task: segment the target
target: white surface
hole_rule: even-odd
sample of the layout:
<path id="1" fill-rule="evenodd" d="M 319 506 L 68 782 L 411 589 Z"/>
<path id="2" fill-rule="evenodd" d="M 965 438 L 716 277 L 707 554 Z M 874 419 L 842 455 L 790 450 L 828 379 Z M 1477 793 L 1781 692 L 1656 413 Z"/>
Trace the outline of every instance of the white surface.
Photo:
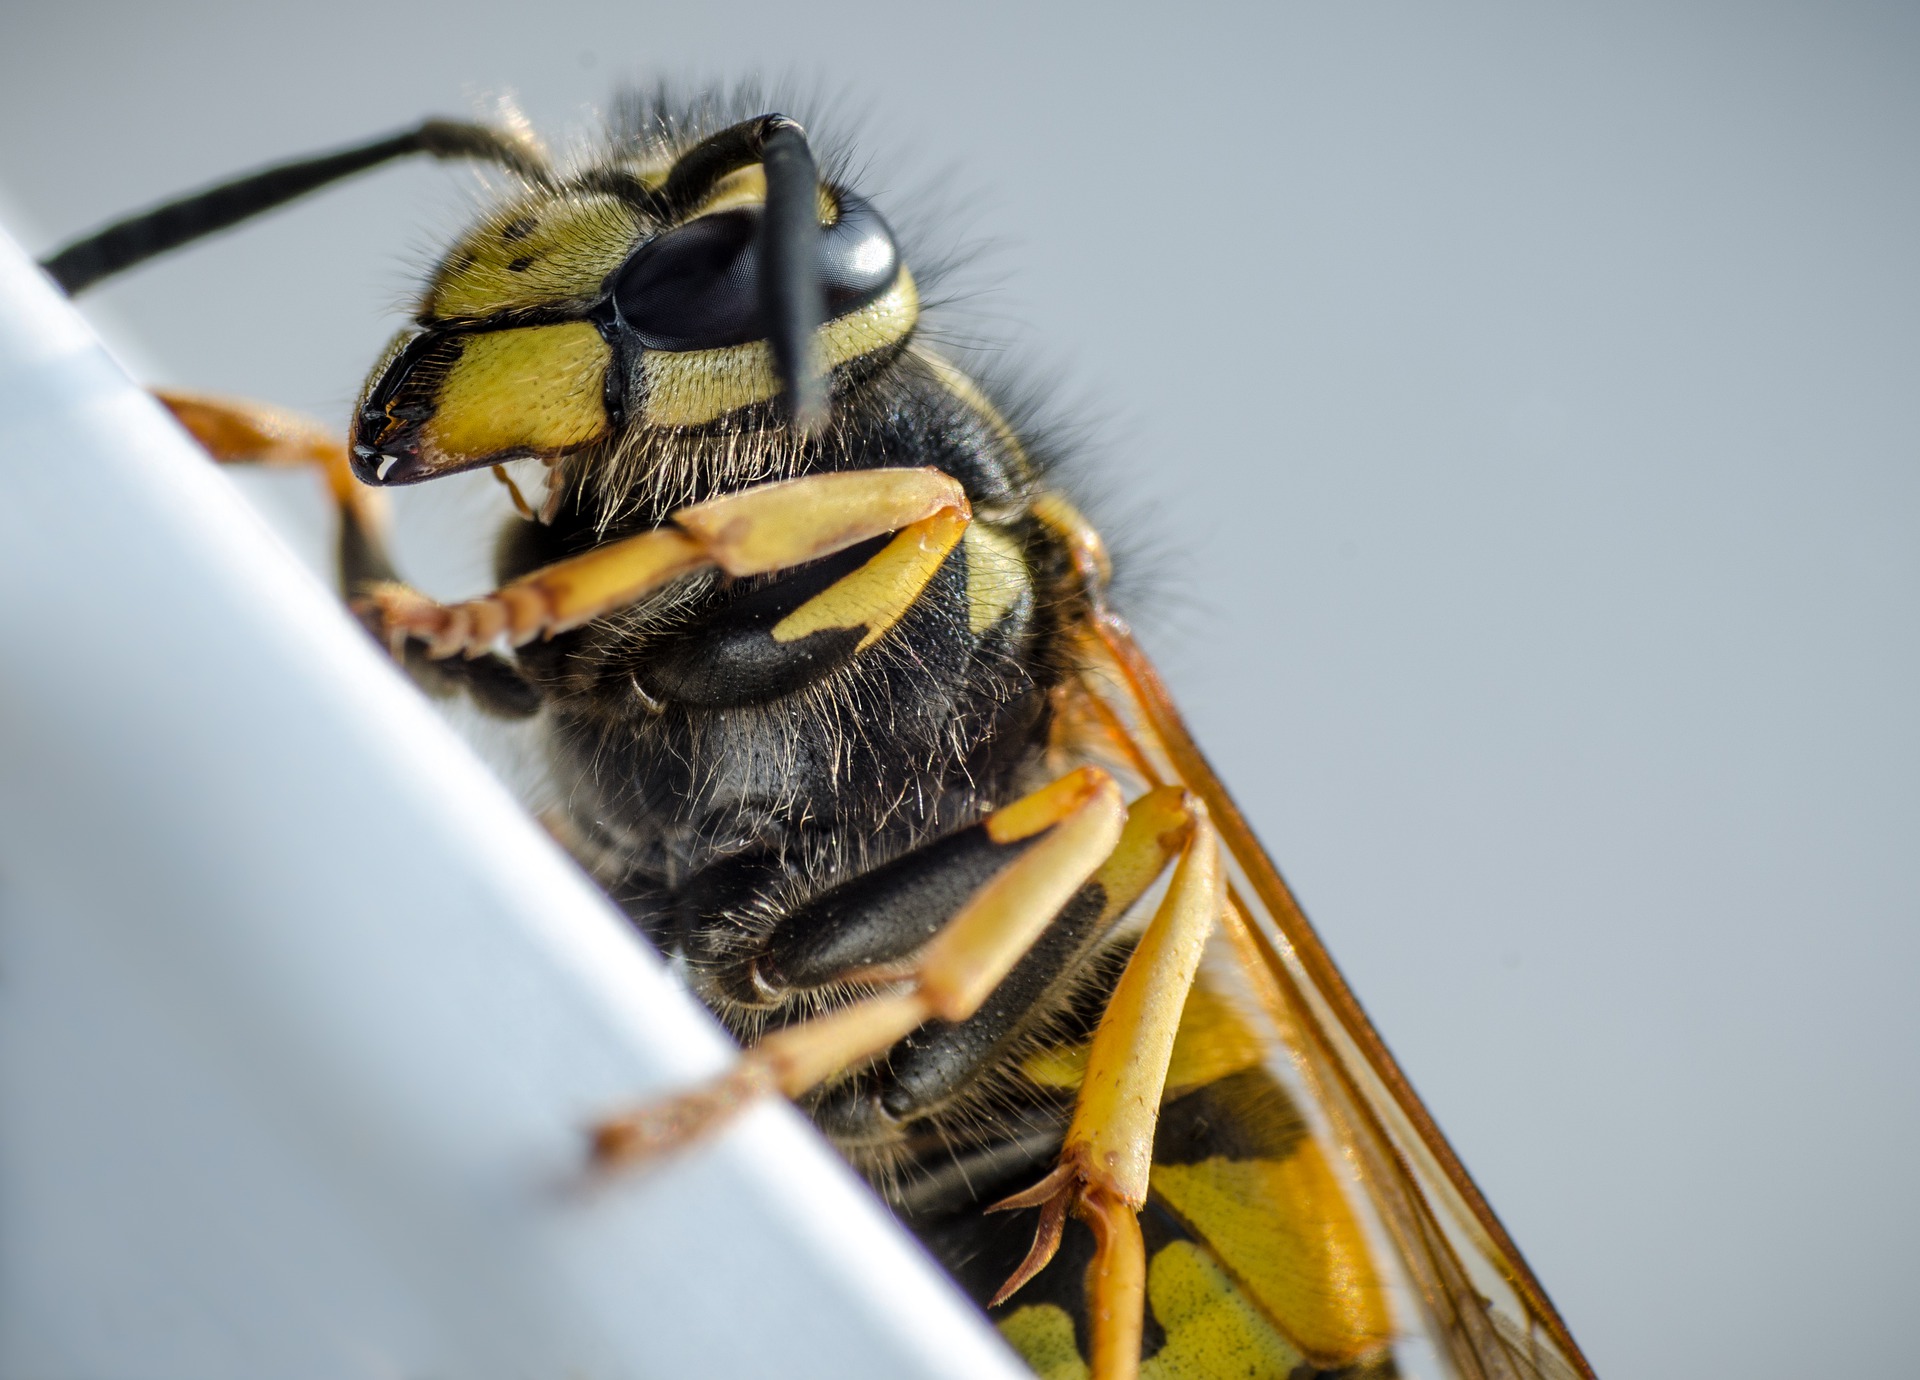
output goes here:
<path id="1" fill-rule="evenodd" d="M 717 1144 L 607 1187 L 582 1181 L 582 1128 L 595 1112 L 717 1067 L 724 1042 L 594 892 L 105 352 L 12 243 L 0 236 L 0 644 L 0 1310 L 0 1376 L 36 1380 L 392 1376 L 1012 1376 L 1010 1357 L 791 1110 L 759 1111 Z"/>

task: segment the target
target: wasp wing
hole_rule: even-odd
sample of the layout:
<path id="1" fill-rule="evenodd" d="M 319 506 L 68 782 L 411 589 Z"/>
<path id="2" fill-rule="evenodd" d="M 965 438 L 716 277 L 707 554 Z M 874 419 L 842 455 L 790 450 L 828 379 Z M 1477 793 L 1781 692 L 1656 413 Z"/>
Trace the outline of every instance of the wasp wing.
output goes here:
<path id="1" fill-rule="evenodd" d="M 1177 781 L 1204 800 L 1231 859 L 1230 908 L 1215 943 L 1214 975 L 1190 1003 L 1182 1034 L 1189 1062 L 1220 1067 L 1220 1049 L 1253 1038 L 1273 1044 L 1294 1088 L 1312 1108 L 1307 1120 L 1331 1142 L 1357 1182 L 1394 1267 L 1384 1272 L 1412 1302 L 1419 1320 L 1394 1319 L 1395 1350 L 1431 1350 L 1445 1372 L 1469 1380 L 1593 1380 L 1593 1372 L 1533 1273 L 1378 1035 L 1287 886 L 1184 725 L 1153 665 L 1117 616 L 1096 610 L 1081 629 L 1079 743 L 1104 739 L 1113 755 L 1150 785 Z M 1169 1144 L 1165 1128 L 1156 1148 L 1155 1196 L 1250 1294 L 1262 1290 L 1235 1258 L 1249 1253 L 1235 1241 L 1253 1231 L 1324 1243 L 1339 1236 L 1338 1210 L 1314 1207 L 1327 1193 L 1279 1178 L 1263 1186 L 1241 1165 L 1235 1193 L 1203 1193 L 1212 1210 L 1175 1201 L 1189 1188 L 1164 1160 Z M 1244 1086 L 1238 1104 L 1214 1109 L 1214 1115 L 1257 1126 L 1280 1089 Z M 1243 1014 L 1222 1021 L 1205 1014 L 1224 987 L 1234 988 Z M 1336 1249 L 1320 1266 L 1356 1294 L 1355 1272 Z M 1351 1335 L 1365 1337 L 1367 1306 L 1364 1300 L 1346 1306 Z M 1171 1078 L 1164 1120 L 1180 1106 L 1178 1079 Z"/>

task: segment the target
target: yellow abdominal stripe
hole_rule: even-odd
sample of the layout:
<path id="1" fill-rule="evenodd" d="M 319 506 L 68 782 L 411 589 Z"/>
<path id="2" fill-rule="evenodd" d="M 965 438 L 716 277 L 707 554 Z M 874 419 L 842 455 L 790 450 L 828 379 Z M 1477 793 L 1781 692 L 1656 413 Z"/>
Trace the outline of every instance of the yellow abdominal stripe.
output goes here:
<path id="1" fill-rule="evenodd" d="M 1143 1377 L 1285 1374 L 1304 1355 L 1318 1364 L 1339 1366 L 1376 1354 L 1392 1337 L 1385 1291 L 1359 1218 L 1324 1146 L 1312 1134 L 1276 1135 L 1275 1116 L 1292 1116 L 1290 1100 L 1275 1106 L 1270 1099 L 1282 1091 L 1261 1072 L 1267 1053 L 1249 1017 L 1202 975 L 1191 991 L 1178 1030 L 1167 1080 L 1168 1101 L 1200 1088 L 1212 1088 L 1216 1111 L 1250 1133 L 1250 1140 L 1289 1147 L 1267 1156 L 1213 1156 L 1194 1163 L 1154 1162 L 1150 1175 L 1150 1193 L 1201 1244 L 1173 1243 L 1150 1262 L 1149 1299 L 1169 1342 L 1142 1370 Z M 1023 1073 L 1042 1086 L 1076 1089 L 1086 1074 L 1087 1047 L 1083 1044 L 1037 1051 L 1023 1062 Z M 1022 1350 L 1029 1341 L 1044 1351 L 1054 1333 L 1047 1319 L 1029 1318 L 1007 1336 Z M 1210 1368 L 1200 1358 L 1233 1356 L 1226 1339 L 1250 1357 L 1270 1358 L 1278 1369 Z M 1227 1079 L 1255 1074 L 1262 1094 L 1252 1097 Z M 1061 1380 L 1081 1372 L 1059 1370 Z"/>
<path id="2" fill-rule="evenodd" d="M 1064 1309 L 1053 1303 L 1021 1307 L 997 1324 L 999 1332 L 1041 1380 L 1087 1380 L 1089 1369 L 1077 1346 L 1073 1322 Z"/>
<path id="3" fill-rule="evenodd" d="M 609 428 L 602 396 L 612 353 L 592 323 L 574 322 L 557 325 L 501 329 L 462 337 L 462 348 L 435 394 L 435 410 L 425 429 L 425 440 L 445 458 L 471 460 L 518 450 L 553 456 L 596 440 Z"/>
<path id="4" fill-rule="evenodd" d="M 1281 1379 L 1299 1367 L 1304 1357 L 1273 1329 L 1221 1269 L 1191 1242 L 1177 1241 L 1157 1252 L 1148 1266 L 1148 1300 L 1167 1337 L 1164 1347 L 1141 1366 L 1142 1380 L 1202 1380 L 1227 1375 Z"/>
<path id="5" fill-rule="evenodd" d="M 1213 1380 L 1226 1375 L 1254 1380 L 1286 1380 L 1305 1359 L 1262 1316 L 1223 1270 L 1192 1242 L 1176 1241 L 1159 1250 L 1148 1264 L 1148 1301 L 1166 1337 L 1161 1349 L 1141 1364 L 1141 1380 Z M 1043 1380 L 1086 1380 L 1089 1370 L 1077 1347 L 1072 1319 L 1056 1304 L 1040 1304 L 1018 1309 L 998 1325 L 1003 1336 Z"/>
<path id="6" fill-rule="evenodd" d="M 703 425 L 736 410 L 777 397 L 780 390 L 770 346 L 763 340 L 723 348 L 680 352 L 648 351 L 642 356 L 646 388 L 644 419 L 647 424 L 666 427 Z M 823 373 L 898 342 L 914 329 L 918 313 L 917 291 L 909 273 L 903 266 L 894 287 L 865 307 L 825 323 L 814 336 L 818 362 Z"/>
<path id="7" fill-rule="evenodd" d="M 1384 1292 L 1359 1223 L 1319 1144 L 1306 1139 L 1284 1160 L 1236 1160 L 1217 1157 L 1192 1165 L 1155 1164 L 1151 1190 L 1202 1240 L 1232 1275 L 1240 1292 L 1310 1357 L 1322 1364 L 1344 1365 L 1367 1356 L 1391 1339 Z"/>

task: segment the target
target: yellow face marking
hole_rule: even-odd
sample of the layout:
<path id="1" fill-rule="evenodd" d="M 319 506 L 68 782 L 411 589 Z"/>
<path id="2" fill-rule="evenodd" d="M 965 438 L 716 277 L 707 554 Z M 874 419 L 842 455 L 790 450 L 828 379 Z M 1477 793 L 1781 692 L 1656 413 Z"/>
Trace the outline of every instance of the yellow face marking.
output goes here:
<path id="1" fill-rule="evenodd" d="M 1224 1376 L 1245 1377 L 1249 1380 L 1285 1380 L 1304 1360 L 1237 1289 L 1231 1279 L 1192 1242 L 1175 1241 L 1156 1254 L 1149 1265 L 1148 1294 L 1155 1316 L 1167 1334 L 1163 1348 L 1140 1366 L 1141 1380 L 1212 1380 Z"/>
<path id="2" fill-rule="evenodd" d="M 504 311 L 591 305 L 608 275 L 618 268 L 641 238 L 644 229 L 634 212 L 618 199 L 600 194 L 569 193 L 532 198 L 492 214 L 453 248 L 429 289 L 423 315 L 432 320 L 470 320 L 488 318 Z"/>
<path id="3" fill-rule="evenodd" d="M 1087 1380 L 1089 1369 L 1077 1347 L 1073 1322 L 1064 1309 L 1053 1303 L 1022 1307 L 997 1324 L 999 1332 L 1041 1380 Z"/>
<path id="4" fill-rule="evenodd" d="M 766 185 L 764 167 L 756 164 L 741 168 L 716 182 L 707 198 L 699 204 L 690 220 L 706 215 L 744 207 L 764 205 L 766 197 Z"/>
<path id="5" fill-rule="evenodd" d="M 856 650 L 867 650 L 898 622 L 937 572 L 968 526 L 968 518 L 951 508 L 901 531 L 889 544 L 860 567 L 799 606 L 773 627 L 771 634 L 776 643 L 789 643 L 819 632 L 837 629 L 867 628 Z"/>
<path id="6" fill-rule="evenodd" d="M 748 207 L 764 205 L 766 198 L 766 183 L 763 165 L 755 164 L 740 169 L 717 182 L 705 201 L 700 203 L 689 220 L 714 213 Z M 839 206 L 833 193 L 824 183 L 818 189 L 818 217 L 822 226 L 829 226 L 838 222 Z"/>
<path id="7" fill-rule="evenodd" d="M 666 427 L 702 425 L 744 407 L 773 399 L 780 390 L 769 345 L 764 340 L 716 349 L 680 352 L 646 351 L 642 358 L 647 390 L 643 418 L 648 425 Z M 824 324 L 814 337 L 818 365 L 825 372 L 905 339 L 917 322 L 919 301 L 912 278 L 903 265 L 894 288 L 865 307 Z"/>
<path id="8" fill-rule="evenodd" d="M 551 326 L 506 329 L 469 335 L 434 396 L 436 410 L 424 428 L 424 438 L 442 463 L 468 461 L 525 450 L 544 456 L 558 455 L 599 438 L 609 427 L 601 398 L 611 352 L 591 323 L 580 322 Z"/>
<path id="9" fill-rule="evenodd" d="M 1335 1367 L 1358 1360 L 1386 1344 L 1392 1334 L 1384 1292 L 1353 1209 L 1318 1143 L 1305 1138 L 1286 1160 L 1233 1160 L 1217 1157 L 1195 1164 L 1157 1164 L 1151 1172 L 1152 1190 L 1212 1249 L 1245 1291 L 1287 1336 L 1316 1363 Z"/>
<path id="10" fill-rule="evenodd" d="M 1030 587 L 1027 568 L 1016 543 L 1007 533 L 976 523 L 966 532 L 968 618 L 970 632 L 977 637 L 985 633 L 1014 607 Z"/>

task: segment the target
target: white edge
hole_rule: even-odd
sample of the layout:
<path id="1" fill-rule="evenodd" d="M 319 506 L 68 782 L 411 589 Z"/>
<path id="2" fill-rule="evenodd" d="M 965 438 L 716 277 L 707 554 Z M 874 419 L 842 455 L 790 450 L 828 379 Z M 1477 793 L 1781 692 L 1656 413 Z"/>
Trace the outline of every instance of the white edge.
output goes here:
<path id="1" fill-rule="evenodd" d="M 596 1113 L 715 1070 L 727 1055 L 719 1030 L 156 405 L 135 386 L 51 284 L 3 234 L 0 238 L 0 1029 L 0 1376 L 67 1377 L 759 1376 L 1015 1377 L 1026 1372 L 856 1179 L 790 1108 L 756 1110 L 713 1144 L 611 1185 L 582 1178 L 582 1129 Z"/>

